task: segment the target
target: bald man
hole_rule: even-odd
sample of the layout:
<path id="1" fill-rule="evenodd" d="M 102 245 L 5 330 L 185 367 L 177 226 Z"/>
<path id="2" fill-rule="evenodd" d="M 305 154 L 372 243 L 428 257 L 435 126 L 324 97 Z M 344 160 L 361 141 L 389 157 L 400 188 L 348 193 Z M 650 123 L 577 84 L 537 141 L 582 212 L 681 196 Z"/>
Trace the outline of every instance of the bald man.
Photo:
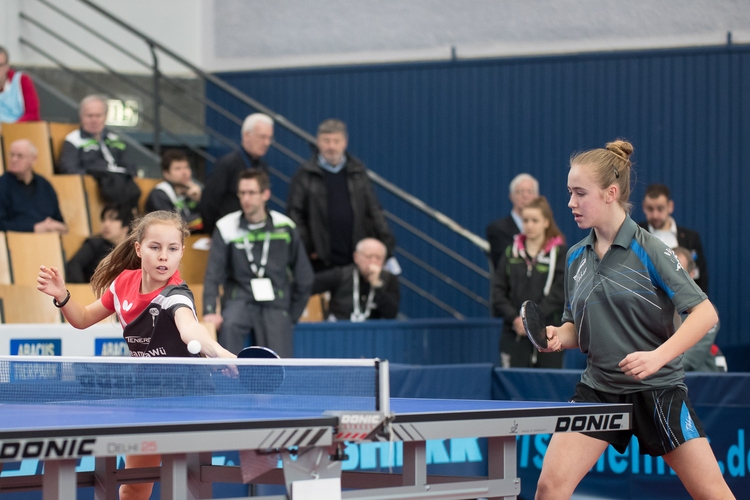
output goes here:
<path id="1" fill-rule="evenodd" d="M 37 157 L 37 151 L 31 142 L 25 139 L 21 139 L 11 143 L 9 151 L 9 161 L 6 173 L 0 177 L 0 231 L 38 232 L 56 232 L 62 234 L 67 232 L 59 206 L 57 196 L 51 184 L 43 177 L 34 173 L 33 167 Z"/>
<path id="2" fill-rule="evenodd" d="M 357 243 L 353 258 L 353 264 L 316 273 L 312 293 L 331 292 L 331 298 L 329 304 L 330 320 L 348 320 L 359 322 L 371 319 L 392 319 L 397 317 L 400 299 L 399 283 L 397 277 L 383 269 L 387 254 L 387 247 L 380 241 L 373 238 L 364 238 Z M 353 297 L 359 298 L 356 302 Z"/>

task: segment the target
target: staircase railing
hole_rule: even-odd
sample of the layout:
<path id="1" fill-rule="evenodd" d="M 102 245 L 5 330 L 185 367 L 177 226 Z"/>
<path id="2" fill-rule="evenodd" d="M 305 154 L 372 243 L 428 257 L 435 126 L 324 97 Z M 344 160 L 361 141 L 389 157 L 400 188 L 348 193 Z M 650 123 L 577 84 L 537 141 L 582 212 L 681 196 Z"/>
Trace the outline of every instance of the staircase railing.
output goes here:
<path id="1" fill-rule="evenodd" d="M 57 6 L 48 0 L 35 0 L 150 71 L 152 76 L 151 88 L 147 88 L 130 76 L 122 73 L 54 29 L 22 11 L 19 15 L 22 21 L 44 32 L 86 58 L 135 90 L 151 97 L 153 105 L 152 114 L 141 112 L 143 119 L 153 127 L 153 147 L 155 154 L 160 152 L 162 134 L 210 163 L 216 160 L 213 155 L 183 140 L 180 135 L 164 126 L 160 110 L 166 110 L 200 130 L 226 148 L 238 150 L 240 146 L 237 141 L 217 132 L 162 98 L 163 85 L 170 85 L 184 95 L 238 125 L 245 119 L 162 72 L 159 57 L 163 55 L 182 66 L 205 83 L 209 83 L 253 109 L 271 116 L 276 124 L 310 145 L 315 145 L 315 137 L 286 118 L 214 75 L 210 74 L 90 0 L 78 1 L 133 35 L 147 45 L 152 61 L 147 61 Z M 486 256 L 489 250 L 488 243 L 447 216 L 368 169 L 368 175 L 373 183 L 471 243 L 473 247 Z M 389 221 L 415 236 L 446 255 L 464 268 L 489 283 L 491 273 L 387 210 L 385 215 Z M 489 308 L 488 300 L 400 246 L 396 250 L 397 254 L 483 307 Z M 23 35 L 19 42 L 103 95 L 110 94 L 107 90 L 80 72 L 72 69 L 51 52 Z M 401 284 L 454 317 L 463 319 L 464 314 L 407 278 L 400 275 Z M 304 159 L 282 144 L 275 142 L 271 147 L 298 164 Z M 272 167 L 270 173 L 288 185 L 289 176 Z M 273 201 L 281 207 L 286 206 L 283 200 L 274 197 Z"/>

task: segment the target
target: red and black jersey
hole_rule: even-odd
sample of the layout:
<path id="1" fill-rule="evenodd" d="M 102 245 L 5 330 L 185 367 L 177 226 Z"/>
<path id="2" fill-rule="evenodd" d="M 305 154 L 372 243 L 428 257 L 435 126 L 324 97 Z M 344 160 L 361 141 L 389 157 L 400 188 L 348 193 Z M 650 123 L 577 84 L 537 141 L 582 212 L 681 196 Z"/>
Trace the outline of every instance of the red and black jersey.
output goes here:
<path id="1" fill-rule="evenodd" d="M 104 307 L 117 313 L 123 329 L 123 335 L 128 345 L 131 355 L 135 357 L 142 356 L 147 357 L 160 356 L 183 357 L 191 356 L 181 338 L 174 320 L 175 311 L 182 307 L 188 307 L 196 315 L 194 301 L 192 293 L 176 271 L 166 286 L 147 294 L 140 294 L 142 270 L 124 270 L 101 297 Z"/>

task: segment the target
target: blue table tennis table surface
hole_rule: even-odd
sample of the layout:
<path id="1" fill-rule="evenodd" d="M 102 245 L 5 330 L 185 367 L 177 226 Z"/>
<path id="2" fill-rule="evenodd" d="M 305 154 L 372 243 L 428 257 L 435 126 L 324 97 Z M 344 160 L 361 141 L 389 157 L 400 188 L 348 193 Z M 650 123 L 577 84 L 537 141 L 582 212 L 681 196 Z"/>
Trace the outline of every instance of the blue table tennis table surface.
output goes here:
<path id="1" fill-rule="evenodd" d="M 163 426 L 193 424 L 214 424 L 218 426 L 234 422 L 255 423 L 259 425 L 276 425 L 314 421 L 319 424 L 329 418 L 335 425 L 335 418 L 318 409 L 257 409 L 269 405 L 269 398 L 274 398 L 270 405 L 289 406 L 291 396 L 246 395 L 233 397 L 227 408 L 222 405 L 223 395 L 212 401 L 204 397 L 161 398 L 157 401 L 140 399 L 118 401 L 114 404 L 67 403 L 29 404 L 0 404 L 0 437 L 21 432 L 43 432 L 51 429 L 74 431 L 78 429 L 90 431 L 99 429 L 148 426 Z M 403 421 L 427 416 L 432 420 L 449 419 L 460 417 L 486 418 L 507 416 L 511 418 L 517 414 L 521 416 L 545 415 L 569 411 L 573 408 L 585 409 L 585 404 L 544 402 L 391 398 L 390 402 L 391 410 L 397 420 Z"/>

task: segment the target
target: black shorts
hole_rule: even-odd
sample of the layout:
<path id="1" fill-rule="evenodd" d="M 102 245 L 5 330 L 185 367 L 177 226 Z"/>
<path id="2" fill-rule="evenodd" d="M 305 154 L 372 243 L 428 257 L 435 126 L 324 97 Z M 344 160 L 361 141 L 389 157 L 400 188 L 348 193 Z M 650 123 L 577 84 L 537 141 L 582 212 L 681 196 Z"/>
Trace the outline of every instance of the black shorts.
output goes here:
<path id="1" fill-rule="evenodd" d="M 688 440 L 699 437 L 706 437 L 703 427 L 687 397 L 687 393 L 681 386 L 650 390 L 627 394 L 613 394 L 595 390 L 579 381 L 571 402 L 604 403 L 629 403 L 633 405 L 633 417 L 631 423 L 631 430 L 619 431 L 585 432 L 586 435 L 609 442 L 619 453 L 624 453 L 633 435 L 637 436 L 641 452 L 654 456 L 661 456 L 672 451 Z"/>

